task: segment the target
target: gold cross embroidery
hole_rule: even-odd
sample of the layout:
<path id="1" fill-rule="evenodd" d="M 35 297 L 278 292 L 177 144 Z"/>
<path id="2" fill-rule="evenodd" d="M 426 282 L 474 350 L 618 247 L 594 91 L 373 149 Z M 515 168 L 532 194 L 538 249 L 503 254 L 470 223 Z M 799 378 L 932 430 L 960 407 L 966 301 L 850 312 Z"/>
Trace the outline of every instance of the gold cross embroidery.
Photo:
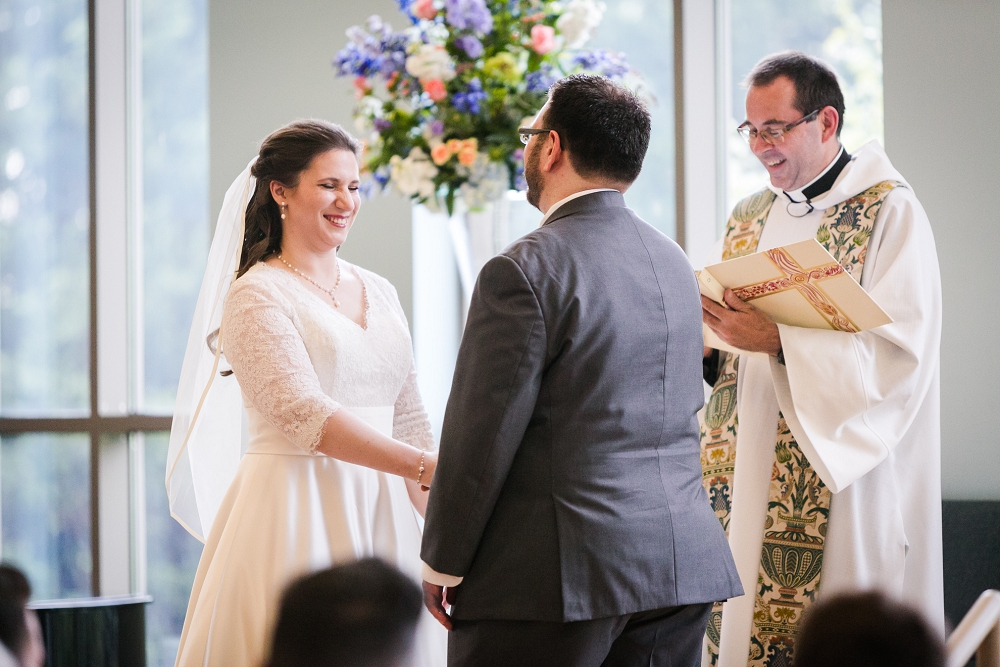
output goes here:
<path id="1" fill-rule="evenodd" d="M 780 247 L 764 252 L 774 266 L 785 275 L 780 278 L 738 288 L 733 290 L 734 294 L 743 301 L 751 301 L 755 299 L 793 289 L 798 290 L 803 296 L 830 324 L 836 330 L 857 334 L 858 329 L 815 283 L 845 273 L 844 267 L 835 262 L 806 270 Z"/>

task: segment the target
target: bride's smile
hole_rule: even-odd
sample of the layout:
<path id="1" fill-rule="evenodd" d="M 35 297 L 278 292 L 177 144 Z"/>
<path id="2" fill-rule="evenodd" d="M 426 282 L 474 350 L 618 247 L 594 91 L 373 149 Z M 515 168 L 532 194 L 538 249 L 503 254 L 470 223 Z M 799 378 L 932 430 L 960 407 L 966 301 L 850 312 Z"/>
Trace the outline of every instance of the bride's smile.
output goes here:
<path id="1" fill-rule="evenodd" d="M 360 181 L 358 161 L 352 152 L 344 150 L 331 150 L 316 156 L 301 176 L 296 187 L 275 186 L 275 198 L 280 203 L 284 202 L 286 242 L 295 239 L 294 244 L 302 243 L 318 254 L 324 254 L 343 244 L 346 240 L 360 207 Z"/>

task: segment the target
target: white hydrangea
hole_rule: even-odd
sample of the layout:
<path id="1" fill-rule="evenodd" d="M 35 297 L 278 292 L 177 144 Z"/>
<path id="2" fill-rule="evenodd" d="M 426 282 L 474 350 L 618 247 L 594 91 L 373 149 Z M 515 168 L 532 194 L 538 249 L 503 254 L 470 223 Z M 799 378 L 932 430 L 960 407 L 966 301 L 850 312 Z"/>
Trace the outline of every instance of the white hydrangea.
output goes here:
<path id="1" fill-rule="evenodd" d="M 436 189 L 432 179 L 437 175 L 438 170 L 427 155 L 418 147 L 414 147 L 406 158 L 401 158 L 396 154 L 390 160 L 391 169 L 390 174 L 391 183 L 404 195 L 410 197 L 430 198 L 434 196 Z"/>
<path id="2" fill-rule="evenodd" d="M 479 209 L 491 202 L 498 200 L 509 188 L 509 173 L 506 165 L 490 160 L 488 154 L 479 151 L 471 167 L 460 166 L 456 169 L 460 175 L 466 176 L 469 180 L 460 186 L 459 193 L 466 204 L 472 209 Z"/>
<path id="3" fill-rule="evenodd" d="M 423 32 L 428 44 L 435 45 L 444 46 L 450 36 L 449 29 L 443 24 L 435 23 L 427 26 Z"/>
<path id="4" fill-rule="evenodd" d="M 354 120 L 354 127 L 358 134 L 365 135 L 372 133 L 374 130 L 372 119 L 365 115 L 357 115 Z"/>
<path id="5" fill-rule="evenodd" d="M 563 13 L 557 20 L 556 27 L 564 39 L 566 47 L 573 49 L 582 47 L 591 37 L 593 32 L 601 23 L 606 7 L 605 3 L 595 0 L 569 0 Z"/>
<path id="6" fill-rule="evenodd" d="M 355 111 L 355 118 L 354 123 L 355 127 L 360 134 L 367 134 L 373 131 L 373 119 L 382 117 L 382 101 L 372 95 L 366 95 L 359 101 Z"/>
<path id="7" fill-rule="evenodd" d="M 406 59 L 406 72 L 419 79 L 440 79 L 447 82 L 456 77 L 455 63 L 442 46 L 423 44 L 418 50 Z"/>

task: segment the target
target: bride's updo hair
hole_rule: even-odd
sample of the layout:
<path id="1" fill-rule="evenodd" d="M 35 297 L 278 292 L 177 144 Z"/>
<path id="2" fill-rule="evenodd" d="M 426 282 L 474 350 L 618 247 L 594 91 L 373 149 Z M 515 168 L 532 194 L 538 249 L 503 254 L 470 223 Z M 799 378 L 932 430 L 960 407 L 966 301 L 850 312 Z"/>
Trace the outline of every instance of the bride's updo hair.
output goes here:
<path id="1" fill-rule="evenodd" d="M 361 143 L 338 125 L 320 120 L 305 120 L 294 122 L 276 131 L 266 138 L 261 146 L 258 157 L 250 172 L 256 179 L 256 187 L 246 209 L 245 234 L 237 278 L 241 276 L 253 265 L 280 251 L 282 236 L 282 225 L 279 208 L 270 191 L 271 182 L 275 181 L 289 188 L 297 187 L 301 175 L 309 166 L 314 158 L 331 150 L 346 150 L 360 158 Z"/>

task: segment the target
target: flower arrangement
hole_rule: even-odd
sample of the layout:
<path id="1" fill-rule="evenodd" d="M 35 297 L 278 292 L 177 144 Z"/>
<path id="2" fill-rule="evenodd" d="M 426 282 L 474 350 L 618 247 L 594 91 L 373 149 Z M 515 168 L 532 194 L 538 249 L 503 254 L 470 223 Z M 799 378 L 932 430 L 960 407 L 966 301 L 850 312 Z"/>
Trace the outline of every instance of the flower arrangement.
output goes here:
<path id="1" fill-rule="evenodd" d="M 522 148 L 516 128 L 530 124 L 543 103 L 549 87 L 562 76 L 585 71 L 621 80 L 637 77 L 625 61 L 624 55 L 605 50 L 581 50 L 602 20 L 605 4 L 596 0 L 397 0 L 410 25 L 398 33 L 376 15 L 347 31 L 349 42 L 334 61 L 339 76 L 354 76 L 356 129 L 365 137 L 364 168 L 370 193 L 391 186 L 404 195 L 437 209 L 442 203 L 451 214 L 457 197 L 473 210 L 499 198 L 508 189 L 524 189 Z"/>

